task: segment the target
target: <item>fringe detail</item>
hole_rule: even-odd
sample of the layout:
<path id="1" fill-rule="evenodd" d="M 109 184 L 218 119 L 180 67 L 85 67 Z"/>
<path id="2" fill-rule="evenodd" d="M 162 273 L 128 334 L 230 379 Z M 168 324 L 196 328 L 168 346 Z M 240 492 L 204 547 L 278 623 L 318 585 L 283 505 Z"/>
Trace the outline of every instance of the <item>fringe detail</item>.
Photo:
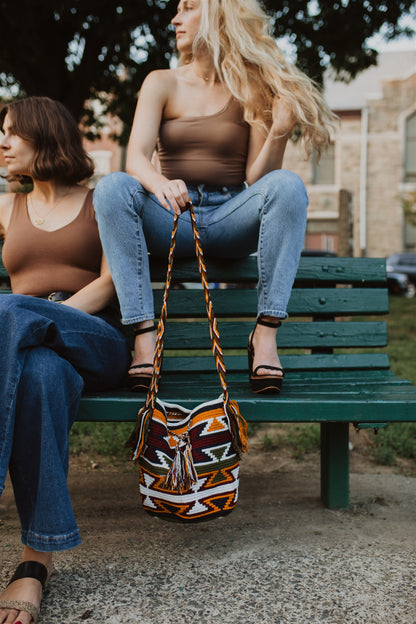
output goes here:
<path id="1" fill-rule="evenodd" d="M 152 409 L 147 407 L 144 405 L 140 410 L 138 414 L 138 423 L 134 431 L 127 442 L 125 446 L 132 449 L 130 459 L 137 463 L 145 445 L 147 439 L 151 413 L 152 413 Z"/>
<path id="2" fill-rule="evenodd" d="M 198 478 L 193 462 L 192 449 L 188 434 L 183 434 L 178 440 L 175 450 L 175 455 L 169 470 L 164 481 L 164 485 L 167 489 L 181 493 L 188 491 L 197 482 Z"/>
<path id="3" fill-rule="evenodd" d="M 227 410 L 229 418 L 234 450 L 240 458 L 242 453 L 247 452 L 248 448 L 247 422 L 241 414 L 240 412 L 238 403 L 231 399 L 227 404 Z"/>

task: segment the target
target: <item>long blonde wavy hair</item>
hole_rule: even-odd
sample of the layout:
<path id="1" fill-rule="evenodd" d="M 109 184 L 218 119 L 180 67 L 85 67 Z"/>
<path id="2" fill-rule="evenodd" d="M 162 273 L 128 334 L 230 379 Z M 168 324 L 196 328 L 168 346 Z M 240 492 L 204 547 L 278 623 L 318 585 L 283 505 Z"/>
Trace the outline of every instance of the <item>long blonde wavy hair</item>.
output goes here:
<path id="1" fill-rule="evenodd" d="M 331 132 L 336 116 L 331 112 L 314 82 L 295 66 L 288 63 L 285 57 L 270 34 L 270 20 L 256 0 L 201 0 L 202 15 L 199 31 L 194 41 L 193 54 L 180 55 L 179 61 L 182 65 L 190 62 L 199 50 L 208 51 L 213 59 L 218 78 L 242 105 L 246 122 L 261 128 L 266 134 L 272 121 L 272 104 L 274 96 L 282 98 L 290 105 L 297 120 L 297 126 L 308 155 L 315 150 L 318 157 L 329 145 Z"/>

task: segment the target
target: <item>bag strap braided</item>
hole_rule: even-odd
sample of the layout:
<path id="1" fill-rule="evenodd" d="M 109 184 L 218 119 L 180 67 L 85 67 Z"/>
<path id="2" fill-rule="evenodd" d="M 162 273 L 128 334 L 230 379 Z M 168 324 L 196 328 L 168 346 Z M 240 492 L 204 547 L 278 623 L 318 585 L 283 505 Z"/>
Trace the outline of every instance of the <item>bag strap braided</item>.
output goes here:
<path id="1" fill-rule="evenodd" d="M 229 418 L 234 449 L 238 453 L 247 451 L 247 424 L 241 415 L 236 401 L 230 400 L 226 380 L 226 371 L 217 324 L 208 285 L 205 262 L 192 203 L 188 202 L 185 210 L 189 210 L 191 220 L 199 271 L 205 299 L 206 309 L 210 331 L 212 350 L 222 390 L 224 409 Z M 166 282 L 157 334 L 153 363 L 152 377 L 145 404 L 140 410 L 138 416 L 138 426 L 126 445 L 133 449 L 132 459 L 137 462 L 144 447 L 150 417 L 154 410 L 158 392 L 161 373 L 167 315 L 167 308 L 172 276 L 173 263 L 179 215 L 175 214 L 172 231 L 168 262 Z"/>
<path id="2" fill-rule="evenodd" d="M 228 416 L 233 446 L 238 456 L 247 450 L 247 423 L 240 413 L 238 402 L 230 400 L 228 393 L 224 360 L 217 323 L 215 316 L 208 285 L 204 256 L 195 217 L 195 212 L 192 203 L 188 202 L 185 210 L 189 209 L 195 245 L 195 251 L 198 261 L 198 267 L 205 298 L 205 303 L 209 325 L 212 349 L 221 386 L 225 414 Z M 162 365 L 164 343 L 166 326 L 169 292 L 172 279 L 173 258 L 176 244 L 176 235 L 178 228 L 179 215 L 175 214 L 173 223 L 166 278 L 166 282 L 157 332 L 156 345 L 153 360 L 152 378 L 145 403 L 138 413 L 138 424 L 136 429 L 125 445 L 134 449 L 131 456 L 134 461 L 138 461 L 145 445 L 149 424 L 156 402 Z"/>
<path id="3" fill-rule="evenodd" d="M 209 325 L 212 350 L 223 393 L 223 401 L 226 406 L 229 401 L 226 379 L 226 372 L 217 323 L 214 312 L 208 284 L 204 257 L 195 216 L 194 208 L 191 202 L 188 202 L 187 209 L 189 210 L 191 221 L 199 272 L 204 293 L 207 316 Z M 173 260 L 176 243 L 176 237 L 178 225 L 179 215 L 175 214 L 172 231 L 168 262 L 166 282 L 157 334 L 156 344 L 153 363 L 152 379 L 145 406 L 153 408 L 157 396 L 161 372 L 167 316 L 167 308 L 172 276 Z"/>

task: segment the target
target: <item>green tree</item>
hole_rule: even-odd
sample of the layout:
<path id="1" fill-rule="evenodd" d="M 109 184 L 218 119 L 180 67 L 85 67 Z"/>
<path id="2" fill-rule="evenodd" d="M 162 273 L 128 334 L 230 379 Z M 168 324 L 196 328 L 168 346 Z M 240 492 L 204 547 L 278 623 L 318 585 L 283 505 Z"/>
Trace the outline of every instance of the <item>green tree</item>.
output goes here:
<path id="1" fill-rule="evenodd" d="M 84 108 L 89 97 L 102 101 L 102 112 L 116 113 L 127 125 L 121 140 L 125 140 L 133 115 L 137 92 L 145 75 L 153 69 L 167 67 L 174 50 L 173 30 L 169 25 L 179 0 L 43 0 L 35 3 L 31 0 L 0 0 L 1 27 L 0 48 L 0 84 L 4 96 L 47 95 L 64 102 L 78 119 L 84 118 L 92 136 L 99 131 L 100 112 Z M 404 31 L 399 25 L 400 17 L 411 10 L 414 0 L 286 0 L 264 0 L 264 6 L 271 15 L 275 37 L 287 36 L 297 49 L 298 64 L 312 77 L 319 81 L 326 66 L 331 65 L 341 78 L 348 79 L 375 62 L 378 54 L 366 45 L 366 39 L 383 28 L 387 30 L 387 37 L 394 38 Z"/>

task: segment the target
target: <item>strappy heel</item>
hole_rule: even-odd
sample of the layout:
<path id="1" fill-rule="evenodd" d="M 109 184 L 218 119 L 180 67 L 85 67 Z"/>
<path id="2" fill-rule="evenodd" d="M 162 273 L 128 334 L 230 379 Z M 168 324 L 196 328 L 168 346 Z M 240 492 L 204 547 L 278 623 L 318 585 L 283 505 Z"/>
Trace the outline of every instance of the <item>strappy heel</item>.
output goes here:
<path id="1" fill-rule="evenodd" d="M 277 320 L 273 322 L 259 318 L 253 331 L 249 339 L 248 348 L 249 376 L 249 380 L 252 391 L 256 393 L 279 393 L 281 389 L 284 373 L 283 368 L 270 365 L 258 365 L 253 371 L 254 354 L 255 356 L 253 341 L 255 330 L 258 324 L 272 328 L 277 328 L 281 326 L 281 321 Z M 266 369 L 272 371 L 276 371 L 283 372 L 281 376 L 270 374 L 257 374 L 258 369 Z"/>
<path id="2" fill-rule="evenodd" d="M 127 380 L 127 385 L 132 392 L 147 392 L 150 386 L 152 375 L 153 363 L 145 363 L 131 366 L 128 371 Z M 134 337 L 148 332 L 157 330 L 157 326 L 153 325 L 145 328 L 134 330 Z M 146 368 L 150 369 L 150 373 L 142 372 L 138 374 L 128 374 L 135 369 L 144 369 Z"/>

